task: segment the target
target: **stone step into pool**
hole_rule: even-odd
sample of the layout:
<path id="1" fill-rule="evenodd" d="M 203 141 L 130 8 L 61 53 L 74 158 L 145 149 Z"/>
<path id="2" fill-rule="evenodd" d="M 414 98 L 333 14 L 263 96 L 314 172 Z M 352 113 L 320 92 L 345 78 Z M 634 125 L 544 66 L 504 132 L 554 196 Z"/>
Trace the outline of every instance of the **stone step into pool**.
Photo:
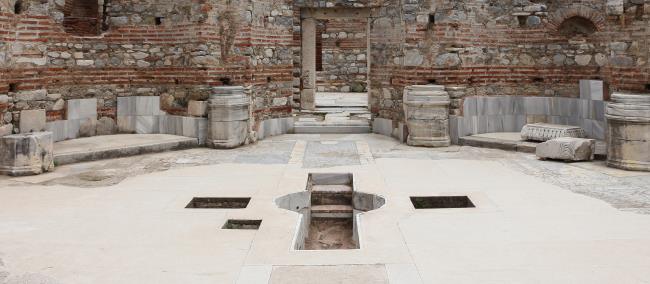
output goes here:
<path id="1" fill-rule="evenodd" d="M 328 250 L 361 249 L 362 239 L 359 234 L 362 213 L 380 208 L 385 204 L 385 198 L 376 195 L 355 191 L 353 173 L 309 173 L 305 191 L 290 194 L 277 199 L 276 204 L 281 208 L 300 213 L 300 217 L 296 229 L 293 246 L 294 250 Z"/>

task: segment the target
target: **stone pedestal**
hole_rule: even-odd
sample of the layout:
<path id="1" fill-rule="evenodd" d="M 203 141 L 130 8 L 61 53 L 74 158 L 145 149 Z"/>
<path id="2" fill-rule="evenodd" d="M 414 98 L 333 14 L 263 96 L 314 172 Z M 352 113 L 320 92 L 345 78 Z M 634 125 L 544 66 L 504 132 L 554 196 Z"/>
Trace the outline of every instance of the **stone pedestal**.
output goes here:
<path id="1" fill-rule="evenodd" d="M 559 125 L 543 123 L 535 123 L 533 124 L 529 124 L 524 126 L 521 131 L 521 136 L 523 140 L 528 140 L 544 142 L 550 140 L 564 137 L 581 138 L 585 138 L 585 133 L 582 128 L 577 126 Z"/>
<path id="2" fill-rule="evenodd" d="M 449 107 L 450 101 L 448 93 L 445 90 L 444 86 L 432 85 L 418 85 L 406 87 L 404 91 L 404 100 L 405 118 L 409 133 L 407 144 L 413 146 L 438 147 L 448 147 L 451 143 L 449 132 Z"/>
<path id="3" fill-rule="evenodd" d="M 592 139 L 573 138 L 569 137 L 563 137 L 550 140 L 536 146 L 536 155 L 541 159 L 550 159 L 568 161 L 586 161 L 593 160 L 594 158 L 596 147 L 596 141 Z"/>
<path id="4" fill-rule="evenodd" d="M 248 137 L 250 116 L 249 110 L 250 102 L 244 88 L 240 86 L 235 86 L 231 87 L 214 87 L 208 102 L 209 107 L 208 116 L 208 140 L 206 144 L 210 147 L 217 148 L 235 148 L 245 144 Z"/>
<path id="5" fill-rule="evenodd" d="M 608 121 L 608 127 L 607 142 L 608 146 L 607 165 L 611 167 L 628 170 L 645 171 L 650 171 L 650 94 L 638 95 L 631 94 L 613 93 L 611 103 L 607 103 L 606 113 L 606 117 Z"/>
<path id="6" fill-rule="evenodd" d="M 0 174 L 15 176 L 37 175 L 54 169 L 53 156 L 53 138 L 51 132 L 36 132 L 34 133 L 18 134 L 5 136 L 0 138 Z"/>

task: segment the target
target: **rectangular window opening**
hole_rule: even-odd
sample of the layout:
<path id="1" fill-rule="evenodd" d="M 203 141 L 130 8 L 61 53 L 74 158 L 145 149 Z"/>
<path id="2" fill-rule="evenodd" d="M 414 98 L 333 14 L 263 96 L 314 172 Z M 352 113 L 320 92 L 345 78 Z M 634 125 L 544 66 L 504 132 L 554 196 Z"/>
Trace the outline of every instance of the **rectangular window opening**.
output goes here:
<path id="1" fill-rule="evenodd" d="M 262 220 L 250 220 L 234 219 L 230 219 L 226 221 L 227 222 L 223 225 L 222 229 L 241 230 L 258 230 L 262 222 Z"/>
<path id="2" fill-rule="evenodd" d="M 474 208 L 476 207 L 473 203 L 468 196 L 426 196 L 424 197 L 410 197 L 411 201 L 413 205 L 416 209 L 440 209 L 463 208 Z"/>
<path id="3" fill-rule="evenodd" d="M 247 207 L 251 199 L 252 198 L 247 197 L 243 198 L 237 198 L 207 197 L 195 197 L 189 202 L 185 208 L 192 209 L 192 208 L 197 209 L 242 209 Z"/>

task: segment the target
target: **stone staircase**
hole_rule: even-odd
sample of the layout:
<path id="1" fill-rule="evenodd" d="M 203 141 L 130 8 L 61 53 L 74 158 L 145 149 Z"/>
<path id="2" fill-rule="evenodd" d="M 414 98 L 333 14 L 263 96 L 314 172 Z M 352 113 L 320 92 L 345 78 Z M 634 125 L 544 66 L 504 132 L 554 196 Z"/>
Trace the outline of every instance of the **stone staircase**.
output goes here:
<path id="1" fill-rule="evenodd" d="M 301 114 L 297 119 L 294 126 L 294 130 L 296 134 L 354 134 L 371 133 L 370 114 L 359 116 L 361 115 L 353 115 L 347 112 L 338 112 L 340 113 L 318 114 Z"/>
<path id="2" fill-rule="evenodd" d="M 295 123 L 295 134 L 359 134 L 371 132 L 371 115 L 367 106 L 367 93 L 316 93 L 316 110 L 302 110 Z"/>
<path id="3" fill-rule="evenodd" d="M 314 185 L 312 189 L 311 198 L 311 214 L 312 218 L 351 218 L 353 214 L 352 199 L 353 191 L 352 186 L 346 185 Z"/>

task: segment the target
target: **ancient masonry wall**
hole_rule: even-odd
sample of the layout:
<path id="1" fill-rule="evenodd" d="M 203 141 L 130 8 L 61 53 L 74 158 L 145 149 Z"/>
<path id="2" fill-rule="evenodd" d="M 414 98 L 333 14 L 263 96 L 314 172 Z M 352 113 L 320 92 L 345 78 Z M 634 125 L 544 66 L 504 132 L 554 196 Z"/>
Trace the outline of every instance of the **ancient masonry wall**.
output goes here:
<path id="1" fill-rule="evenodd" d="M 391 78 L 392 86 L 398 91 L 408 85 L 432 82 L 445 85 L 458 85 L 470 87 L 465 95 L 490 96 L 511 95 L 520 96 L 579 97 L 579 79 L 603 79 L 611 90 L 642 92 L 650 89 L 650 1 L 634 0 L 529 1 L 477 1 L 467 0 L 455 1 L 437 0 L 432 1 L 413 1 L 403 5 L 403 18 L 405 25 L 405 36 L 400 57 L 401 65 Z M 399 94 L 394 101 L 382 100 L 379 106 L 380 116 L 396 119 L 399 112 L 393 107 L 401 105 Z M 454 97 L 452 114 L 462 114 L 462 97 Z M 371 72 L 379 72 L 375 69 L 394 67 L 373 65 Z"/>
<path id="2" fill-rule="evenodd" d="M 116 118 L 117 97 L 139 95 L 160 97 L 162 109 L 171 114 L 187 116 L 189 100 L 206 100 L 210 87 L 227 83 L 251 86 L 256 124 L 265 118 L 285 117 L 300 104 L 300 10 L 307 7 L 322 8 L 340 7 L 369 9 L 368 51 L 370 55 L 366 59 L 371 112 L 377 117 L 392 120 L 395 128 L 403 120 L 402 93 L 406 85 L 431 83 L 468 87 L 466 92 L 454 92 L 452 115 L 463 115 L 464 96 L 494 96 L 579 97 L 579 79 L 602 79 L 611 90 L 642 92 L 650 89 L 650 0 L 582 0 L 578 1 L 478 0 L 295 0 L 200 0 L 196 1 L 150 0 L 98 0 L 96 5 L 76 6 L 89 1 L 65 0 L 0 0 L 0 127 L 12 124 L 19 132 L 20 110 L 46 109 L 48 122 L 65 119 L 67 99 L 97 97 L 99 117 Z M 329 34 L 323 45 L 339 42 L 362 49 L 362 41 L 353 40 L 339 41 L 341 31 L 337 31 L 337 42 Z M 354 64 L 364 65 L 359 52 Z M 96 19 L 89 22 L 77 19 Z"/>
<path id="3" fill-rule="evenodd" d="M 366 33 L 368 21 L 367 17 L 359 19 L 332 19 L 320 21 L 321 43 L 322 45 L 320 57 L 321 55 L 322 70 L 317 72 L 317 90 L 323 92 L 363 92 L 366 90 L 368 70 L 367 65 L 367 46 L 368 42 Z"/>
<path id="4" fill-rule="evenodd" d="M 0 4 L 0 98 L 1 124 L 14 124 L 14 132 L 19 132 L 20 111 L 30 109 L 46 109 L 48 121 L 65 119 L 66 100 L 92 97 L 98 99 L 98 116 L 116 118 L 117 96 L 160 96 L 161 108 L 169 114 L 188 115 L 188 101 L 208 99 L 209 87 L 227 84 L 251 85 L 256 119 L 287 116 L 291 110 L 288 99 L 291 94 L 291 46 L 292 11 L 288 1 L 238 1 L 216 0 L 192 1 L 153 1 L 113 0 L 106 4 L 99 2 L 98 11 L 90 16 L 97 18 L 97 33 L 92 36 L 88 25 L 75 27 L 68 15 L 80 16 L 80 12 L 67 12 L 76 1 L 52 0 L 48 1 L 22 0 L 17 6 L 15 0 L 3 0 Z"/>

